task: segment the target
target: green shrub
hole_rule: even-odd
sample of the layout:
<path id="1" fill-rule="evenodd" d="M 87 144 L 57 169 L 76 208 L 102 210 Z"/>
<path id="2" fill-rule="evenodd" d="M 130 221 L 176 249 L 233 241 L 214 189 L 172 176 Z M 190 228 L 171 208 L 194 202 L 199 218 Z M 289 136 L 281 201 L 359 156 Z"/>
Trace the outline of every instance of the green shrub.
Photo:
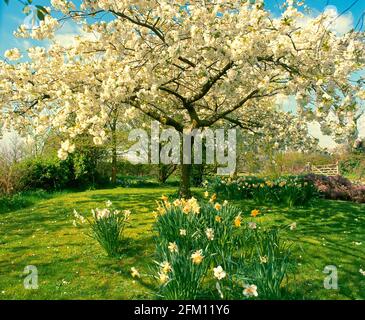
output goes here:
<path id="1" fill-rule="evenodd" d="M 18 164 L 21 173 L 20 178 L 20 184 L 23 190 L 30 190 L 41 189 L 49 191 L 62 189 L 67 187 L 73 176 L 72 162 L 70 160 L 62 161 L 55 157 L 43 158 L 38 157 L 36 158 L 32 158 L 26 159 Z"/>
<path id="2" fill-rule="evenodd" d="M 122 161 L 118 161 L 118 173 L 123 176 L 135 176 L 156 175 L 157 170 L 157 166 L 146 164 L 134 164 L 126 160 L 120 160 Z"/>
<path id="3" fill-rule="evenodd" d="M 351 176 L 357 178 L 361 178 L 365 177 L 365 155 L 363 154 L 350 154 L 344 159 L 339 162 L 340 171 L 343 175 L 347 176 Z"/>
<path id="4" fill-rule="evenodd" d="M 36 190 L 34 191 L 26 191 L 17 193 L 12 195 L 8 195 L 0 196 L 0 214 L 3 213 L 14 211 L 30 206 L 40 200 L 51 198 L 55 194 L 48 193 L 43 190 Z"/>
<path id="5" fill-rule="evenodd" d="M 15 165 L 19 175 L 19 190 L 33 190 L 42 189 L 48 191 L 61 190 L 67 188 L 78 188 L 93 187 L 107 184 L 107 178 L 99 172 L 98 168 L 104 151 L 100 150 L 96 147 L 82 146 L 62 162 L 56 155 L 45 157 L 46 156 L 25 159 L 19 163 Z"/>
<path id="6" fill-rule="evenodd" d="M 8 195 L 0 196 L 0 213 L 4 213 L 18 210 L 25 207 L 32 205 L 34 203 L 28 198 L 23 196 L 16 194 L 18 195 Z"/>
<path id="7" fill-rule="evenodd" d="M 305 180 L 304 176 L 295 176 L 281 177 L 277 179 L 265 179 L 252 176 L 240 177 L 236 179 L 222 177 L 216 177 L 208 181 L 208 189 L 213 192 L 228 200 L 239 199 L 252 199 L 259 204 L 266 204 L 270 203 L 275 204 L 283 204 L 290 207 L 301 205 L 306 205 L 311 201 L 317 197 L 318 193 L 313 183 L 309 181 Z"/>
<path id="8" fill-rule="evenodd" d="M 108 171 L 101 170 L 101 167 L 107 166 L 103 160 L 104 160 L 106 153 L 105 149 L 97 146 L 82 145 L 72 154 L 68 160 L 71 166 L 73 175 L 71 180 L 69 182 L 69 186 L 80 187 L 90 187 L 103 186 L 107 185 L 109 181 L 108 177 L 110 177 L 111 168 L 108 168 Z"/>

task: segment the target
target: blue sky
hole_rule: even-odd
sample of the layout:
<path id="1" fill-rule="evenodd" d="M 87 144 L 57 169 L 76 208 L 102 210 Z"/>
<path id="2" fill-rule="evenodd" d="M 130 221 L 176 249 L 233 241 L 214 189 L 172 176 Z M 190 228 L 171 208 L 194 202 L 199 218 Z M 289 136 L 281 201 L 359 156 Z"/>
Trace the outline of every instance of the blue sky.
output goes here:
<path id="1" fill-rule="evenodd" d="M 22 11 L 23 5 L 16 0 L 10 0 L 9 6 L 5 4 L 4 0 L 0 0 L 0 60 L 5 51 L 10 48 L 16 47 L 23 51 L 34 45 L 47 45 L 46 41 L 42 43 L 27 39 L 19 39 L 13 36 L 13 32 L 19 25 L 23 23 L 25 16 Z M 341 32 L 345 32 L 352 27 L 356 26 L 362 15 L 365 11 L 365 0 L 305 0 L 305 2 L 312 12 L 311 15 L 315 15 L 327 9 L 335 10 L 339 13 L 344 13 L 336 21 L 336 28 Z M 59 41 L 70 41 L 71 37 L 80 31 L 76 25 L 67 24 L 57 35 Z M 328 137 L 324 137 L 320 132 L 319 127 L 314 124 L 311 127 L 311 133 L 320 139 L 322 146 L 329 147 L 334 145 L 333 141 Z M 265 4 L 274 15 L 280 15 L 280 10 L 279 5 L 283 0 L 265 0 Z M 34 4 L 39 5 L 48 6 L 51 1 L 43 0 L 33 0 Z M 362 135 L 365 136 L 365 121 L 363 121 L 363 126 L 361 129 Z M 356 3 L 349 9 L 350 5 L 356 1 Z M 286 108 L 291 107 L 288 104 Z M 76 3 L 81 2 L 77 0 Z"/>

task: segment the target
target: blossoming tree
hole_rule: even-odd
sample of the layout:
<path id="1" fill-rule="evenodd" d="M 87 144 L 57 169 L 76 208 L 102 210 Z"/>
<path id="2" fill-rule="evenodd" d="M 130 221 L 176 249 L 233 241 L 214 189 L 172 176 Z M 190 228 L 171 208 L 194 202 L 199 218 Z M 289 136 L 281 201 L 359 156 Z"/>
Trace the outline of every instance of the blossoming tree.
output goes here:
<path id="1" fill-rule="evenodd" d="M 143 114 L 179 131 L 204 128 L 226 122 L 249 130 L 266 120 L 258 112 L 253 120 L 245 114 L 259 105 L 271 105 L 278 95 L 296 95 L 299 117 L 312 120 L 317 117 L 325 123 L 327 114 L 346 115 L 354 104 L 342 102 L 344 89 L 351 101 L 364 97 L 364 88 L 351 83 L 350 75 L 364 67 L 364 35 L 353 31 L 341 36 L 331 31 L 331 18 L 323 14 L 308 20 L 294 0 L 288 0 L 281 16 L 275 18 L 264 6 L 263 1 L 197 1 L 140 1 L 86 0 L 78 8 L 72 1 L 52 0 L 48 13 L 36 28 L 28 29 L 21 25 L 16 33 L 19 37 L 31 37 L 39 40 L 52 38 L 55 32 L 69 18 L 82 26 L 83 35 L 76 38 L 72 46 L 54 43 L 48 48 L 33 47 L 28 50 L 29 62 L 17 63 L 0 62 L 0 121 L 5 128 L 13 127 L 21 132 L 27 126 L 34 126 L 40 132 L 50 125 L 69 137 L 61 146 L 59 156 L 64 159 L 75 147 L 72 142 L 75 137 L 86 132 L 93 136 L 95 144 L 101 144 L 106 138 L 104 127 L 110 117 L 110 106 L 115 106 L 131 118 Z M 181 194 L 186 196 L 189 192 L 190 164 L 182 164 Z M 7 60 L 16 60 L 22 56 L 18 49 L 6 51 Z"/>

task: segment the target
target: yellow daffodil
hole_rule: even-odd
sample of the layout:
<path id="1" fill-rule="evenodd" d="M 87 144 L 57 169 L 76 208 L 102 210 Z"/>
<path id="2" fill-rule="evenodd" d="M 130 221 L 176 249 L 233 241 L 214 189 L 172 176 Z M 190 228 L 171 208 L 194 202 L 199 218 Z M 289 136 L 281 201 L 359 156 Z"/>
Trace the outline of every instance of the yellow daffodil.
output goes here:
<path id="1" fill-rule="evenodd" d="M 169 276 L 165 273 L 159 273 L 159 279 L 161 284 L 165 284 L 169 279 Z"/>
<path id="2" fill-rule="evenodd" d="M 192 212 L 196 214 L 200 213 L 200 207 L 198 201 L 193 197 L 187 201 L 182 200 L 183 210 L 184 213 L 187 214 L 191 212 Z"/>
<path id="3" fill-rule="evenodd" d="M 209 192 L 207 191 L 204 192 L 204 197 L 207 198 L 208 198 L 209 194 Z"/>
<path id="4" fill-rule="evenodd" d="M 215 217 L 215 221 L 219 223 L 223 222 L 222 221 L 222 217 L 218 215 L 216 216 Z"/>
<path id="5" fill-rule="evenodd" d="M 180 199 L 176 199 L 173 203 L 174 206 L 176 207 L 181 206 L 182 203 Z"/>
<path id="6" fill-rule="evenodd" d="M 195 214 L 199 214 L 200 212 L 200 206 L 196 204 L 191 207 L 191 211 Z"/>
<path id="7" fill-rule="evenodd" d="M 256 217 L 257 215 L 261 214 L 260 210 L 255 209 L 251 211 L 251 215 L 252 217 Z"/>
<path id="8" fill-rule="evenodd" d="M 218 203 L 217 202 L 214 206 L 214 207 L 217 211 L 221 210 L 222 206 Z"/>
<path id="9" fill-rule="evenodd" d="M 187 214 L 190 212 L 190 206 L 186 205 L 185 207 L 184 205 L 183 211 L 186 215 Z"/>
<path id="10" fill-rule="evenodd" d="M 269 261 L 268 260 L 267 256 L 260 256 L 260 262 L 261 264 L 265 264 Z"/>
<path id="11" fill-rule="evenodd" d="M 195 251 L 191 256 L 192 262 L 195 264 L 200 264 L 202 261 L 204 257 L 202 254 L 202 249 Z"/>
<path id="12" fill-rule="evenodd" d="M 161 205 L 158 201 L 156 201 L 157 205 L 157 209 L 156 209 L 158 213 L 158 214 L 163 215 L 166 213 L 166 209 L 162 206 Z"/>
<path id="13" fill-rule="evenodd" d="M 268 187 L 273 187 L 274 185 L 274 183 L 273 182 L 269 180 L 270 181 L 267 181 L 265 182 Z"/>
<path id="14" fill-rule="evenodd" d="M 168 261 L 164 261 L 164 262 L 160 264 L 161 268 L 161 270 L 163 273 L 167 273 L 171 271 L 172 269 L 171 265 Z"/>
<path id="15" fill-rule="evenodd" d="M 234 222 L 235 227 L 240 227 L 241 225 L 242 219 L 240 215 L 239 215 L 235 217 Z"/>
<path id="16" fill-rule="evenodd" d="M 212 203 L 215 202 L 216 198 L 217 200 L 217 195 L 214 193 L 211 197 L 209 201 L 210 202 Z"/>

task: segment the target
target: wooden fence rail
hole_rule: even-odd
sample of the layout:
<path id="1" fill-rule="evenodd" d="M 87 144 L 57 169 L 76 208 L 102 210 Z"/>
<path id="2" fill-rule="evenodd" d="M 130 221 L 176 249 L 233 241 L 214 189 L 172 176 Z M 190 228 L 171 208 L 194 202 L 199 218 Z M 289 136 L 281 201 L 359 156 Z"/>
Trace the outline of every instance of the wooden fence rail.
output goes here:
<path id="1" fill-rule="evenodd" d="M 340 174 L 339 165 L 338 161 L 334 164 L 320 165 L 314 165 L 310 163 L 308 163 L 305 170 L 315 174 L 319 174 L 329 176 L 335 176 Z"/>

